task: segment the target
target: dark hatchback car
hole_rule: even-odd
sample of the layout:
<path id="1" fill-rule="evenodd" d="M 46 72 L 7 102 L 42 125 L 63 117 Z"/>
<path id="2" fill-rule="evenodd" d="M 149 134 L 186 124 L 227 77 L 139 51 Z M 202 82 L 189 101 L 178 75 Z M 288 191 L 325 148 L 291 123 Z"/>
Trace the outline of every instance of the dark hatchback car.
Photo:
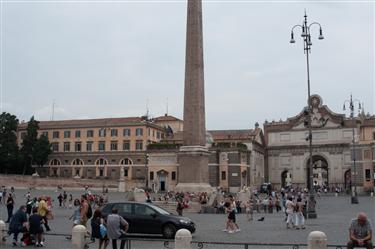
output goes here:
<path id="1" fill-rule="evenodd" d="M 180 229 L 186 229 L 193 233 L 195 232 L 195 225 L 193 221 L 186 217 L 179 216 L 171 214 L 165 210 L 157 206 L 150 204 L 146 203 L 126 202 L 120 203 L 109 203 L 105 205 L 102 209 L 102 214 L 105 219 L 110 214 L 113 209 L 117 209 L 119 214 L 129 223 L 129 228 L 128 233 L 143 234 L 162 234 L 164 237 L 169 239 L 174 238 L 176 231 Z"/>

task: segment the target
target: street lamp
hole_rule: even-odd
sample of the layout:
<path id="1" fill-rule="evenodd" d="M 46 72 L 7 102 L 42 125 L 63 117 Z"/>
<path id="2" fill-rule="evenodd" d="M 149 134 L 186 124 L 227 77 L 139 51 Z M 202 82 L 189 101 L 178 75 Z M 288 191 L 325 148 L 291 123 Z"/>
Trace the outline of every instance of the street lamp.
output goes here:
<path id="1" fill-rule="evenodd" d="M 352 129 L 352 134 L 353 162 L 353 174 L 351 175 L 354 175 L 354 191 L 352 188 L 352 192 L 351 203 L 353 204 L 357 204 L 359 203 L 357 195 L 357 178 L 356 163 L 355 144 L 355 126 L 353 126 Z M 343 105 L 343 109 L 345 112 L 346 108 L 345 107 L 347 103 L 349 106 L 350 113 L 350 117 L 355 123 L 354 112 L 354 107 L 355 109 L 354 103 L 357 102 L 358 102 L 358 111 L 362 110 L 361 109 L 361 105 L 360 101 L 356 99 L 354 100 L 352 99 L 352 95 L 350 95 L 350 100 L 345 100 Z"/>
<path id="2" fill-rule="evenodd" d="M 304 53 L 306 54 L 307 70 L 307 81 L 308 91 L 307 108 L 305 108 L 304 113 L 307 119 L 306 125 L 307 125 L 309 132 L 308 137 L 305 139 L 309 141 L 309 161 L 308 176 L 307 183 L 309 191 L 309 198 L 307 210 L 307 218 L 317 218 L 315 207 L 315 197 L 313 181 L 313 169 L 312 146 L 312 130 L 311 123 L 312 105 L 310 97 L 310 83 L 309 60 L 309 54 L 311 51 L 311 47 L 312 43 L 310 30 L 311 26 L 315 25 L 319 25 L 319 35 L 318 39 L 320 40 L 324 39 L 321 26 L 318 22 L 314 22 L 308 25 L 306 12 L 305 11 L 304 20 L 302 25 L 296 25 L 292 27 L 291 34 L 291 38 L 290 43 L 295 43 L 294 36 L 294 29 L 298 27 L 302 29 L 301 37 L 303 38 L 304 48 Z"/>
<path id="3" fill-rule="evenodd" d="M 149 170 L 148 166 L 149 162 L 149 155 L 150 154 L 146 153 L 145 158 L 145 163 L 146 175 L 146 179 L 145 177 L 146 181 L 146 191 L 148 191 L 149 187 L 148 182 L 149 174 Z"/>

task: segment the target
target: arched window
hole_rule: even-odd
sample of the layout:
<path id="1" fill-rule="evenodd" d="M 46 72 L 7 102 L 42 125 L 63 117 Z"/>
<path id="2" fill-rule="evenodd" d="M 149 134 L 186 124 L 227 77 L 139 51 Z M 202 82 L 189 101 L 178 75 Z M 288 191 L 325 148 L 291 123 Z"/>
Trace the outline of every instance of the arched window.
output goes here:
<path id="1" fill-rule="evenodd" d="M 75 158 L 72 162 L 72 165 L 84 165 L 83 160 L 82 160 L 78 158 L 76 160 Z"/>
<path id="2" fill-rule="evenodd" d="M 98 158 L 100 159 L 96 160 L 95 165 L 107 165 L 108 164 L 107 160 L 103 158 Z"/>
<path id="3" fill-rule="evenodd" d="M 124 158 L 126 159 L 122 159 L 120 162 L 120 165 L 131 165 L 134 163 L 128 158 Z"/>
<path id="4" fill-rule="evenodd" d="M 61 165 L 61 164 L 60 160 L 56 159 L 54 159 L 50 161 L 50 165 Z"/>

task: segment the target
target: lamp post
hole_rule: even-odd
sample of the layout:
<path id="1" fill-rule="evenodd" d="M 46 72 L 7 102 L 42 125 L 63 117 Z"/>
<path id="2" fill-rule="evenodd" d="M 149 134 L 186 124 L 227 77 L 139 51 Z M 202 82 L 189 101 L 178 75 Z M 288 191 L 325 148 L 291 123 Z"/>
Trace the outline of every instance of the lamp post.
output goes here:
<path id="1" fill-rule="evenodd" d="M 312 130 L 311 123 L 312 105 L 310 95 L 310 82 L 309 59 L 309 54 L 311 51 L 311 46 L 312 44 L 310 30 L 311 26 L 315 25 L 319 25 L 319 35 L 318 39 L 320 40 L 324 39 L 321 26 L 318 22 L 314 22 L 308 25 L 306 12 L 305 11 L 304 19 L 302 25 L 296 25 L 292 27 L 291 34 L 291 38 L 290 43 L 295 43 L 294 36 L 294 29 L 298 27 L 302 30 L 301 36 L 303 40 L 304 46 L 304 52 L 306 56 L 307 70 L 307 85 L 308 89 L 307 108 L 305 108 L 304 113 L 307 119 L 306 124 L 308 128 L 308 137 L 305 139 L 309 141 L 309 159 L 308 176 L 307 183 L 309 191 L 309 198 L 307 210 L 307 218 L 317 218 L 315 207 L 315 195 L 313 181 L 313 169 L 312 146 Z"/>
<path id="2" fill-rule="evenodd" d="M 146 181 L 146 191 L 148 191 L 149 187 L 148 183 L 149 175 L 149 171 L 148 167 L 149 161 L 149 155 L 150 154 L 146 153 L 145 158 L 145 163 L 146 175 L 146 179 L 145 177 Z"/>
<path id="3" fill-rule="evenodd" d="M 357 195 L 357 179 L 356 162 L 355 143 L 355 126 L 353 126 L 352 129 L 352 148 L 353 152 L 352 156 L 353 160 L 353 174 L 351 175 L 354 175 L 354 191 L 352 188 L 352 192 L 351 203 L 353 204 L 357 204 L 359 203 Z M 346 108 L 345 107 L 347 103 L 349 106 L 350 113 L 350 117 L 354 122 L 356 124 L 354 116 L 354 111 L 355 107 L 353 103 L 358 102 L 358 108 L 359 112 L 361 109 L 361 105 L 360 101 L 356 99 L 354 100 L 352 99 L 352 95 L 350 95 L 350 100 L 345 100 L 343 105 L 343 109 L 345 112 Z"/>

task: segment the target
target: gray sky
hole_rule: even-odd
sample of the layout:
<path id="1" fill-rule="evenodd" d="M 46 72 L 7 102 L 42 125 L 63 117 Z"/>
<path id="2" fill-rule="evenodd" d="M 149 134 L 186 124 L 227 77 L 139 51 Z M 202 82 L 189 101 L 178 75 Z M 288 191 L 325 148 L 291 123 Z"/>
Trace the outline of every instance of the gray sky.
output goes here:
<path id="1" fill-rule="evenodd" d="M 168 98 L 169 114 L 182 118 L 185 57 L 186 1 L 31 1 L 1 0 L 2 40 L 1 58 L 2 110 L 16 114 L 20 120 L 27 120 L 33 115 L 40 120 L 50 120 L 53 99 L 56 103 L 55 119 L 67 119 L 136 116 L 145 114 L 148 99 L 150 112 L 153 116 L 164 115 Z M 343 102 L 351 96 L 364 102 L 366 112 L 374 113 L 374 1 L 355 2 L 289 1 L 203 1 L 203 14 L 206 102 L 206 123 L 208 129 L 234 129 L 253 128 L 256 121 L 263 125 L 265 119 L 272 121 L 294 116 L 302 110 L 307 98 L 306 62 L 300 30 L 295 31 L 296 44 L 289 44 L 291 26 L 302 23 L 305 8 L 310 22 L 316 21 L 322 24 L 325 40 L 318 40 L 319 27 L 312 27 L 313 43 L 310 59 L 311 85 L 312 93 L 318 93 L 332 111 L 342 113 Z"/>

